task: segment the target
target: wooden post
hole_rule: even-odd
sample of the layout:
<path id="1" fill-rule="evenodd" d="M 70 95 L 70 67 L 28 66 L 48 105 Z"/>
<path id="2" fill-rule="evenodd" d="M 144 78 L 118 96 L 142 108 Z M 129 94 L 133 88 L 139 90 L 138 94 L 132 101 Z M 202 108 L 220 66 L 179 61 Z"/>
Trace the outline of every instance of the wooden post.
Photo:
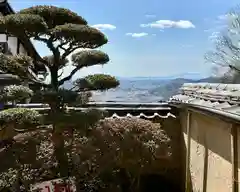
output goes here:
<path id="1" fill-rule="evenodd" d="M 238 133 L 237 126 L 235 124 L 231 124 L 231 154 L 232 170 L 232 192 L 238 192 L 238 187 L 239 189 L 238 182 Z"/>
<path id="2" fill-rule="evenodd" d="M 191 114 L 188 110 L 187 112 L 187 140 L 186 157 L 186 168 L 185 172 L 186 176 L 185 181 L 185 190 L 186 188 L 185 192 L 189 192 L 190 190 L 191 177 L 190 176 L 190 149 L 191 145 L 190 147 L 191 135 Z"/>

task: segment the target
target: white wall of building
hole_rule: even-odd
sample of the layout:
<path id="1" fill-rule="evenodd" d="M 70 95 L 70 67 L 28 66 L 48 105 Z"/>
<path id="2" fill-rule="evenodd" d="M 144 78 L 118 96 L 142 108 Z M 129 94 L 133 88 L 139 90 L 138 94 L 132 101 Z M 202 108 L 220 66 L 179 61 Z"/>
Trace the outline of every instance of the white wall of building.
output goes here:
<path id="1" fill-rule="evenodd" d="M 26 50 L 25 49 L 21 43 L 20 44 L 19 54 L 27 54 Z"/>
<path id="2" fill-rule="evenodd" d="M 0 34 L 0 42 L 6 42 L 6 34 Z"/>
<path id="3" fill-rule="evenodd" d="M 18 39 L 15 37 L 13 37 L 9 36 L 7 41 L 7 37 L 6 34 L 0 34 L 0 42 L 6 42 L 8 43 L 8 47 L 11 52 L 13 55 L 17 54 Z M 26 50 L 20 42 L 19 50 L 19 54 L 27 54 L 27 51 Z"/>
<path id="4" fill-rule="evenodd" d="M 9 49 L 13 55 L 17 54 L 17 49 L 18 41 L 16 37 L 8 37 L 8 47 Z"/>

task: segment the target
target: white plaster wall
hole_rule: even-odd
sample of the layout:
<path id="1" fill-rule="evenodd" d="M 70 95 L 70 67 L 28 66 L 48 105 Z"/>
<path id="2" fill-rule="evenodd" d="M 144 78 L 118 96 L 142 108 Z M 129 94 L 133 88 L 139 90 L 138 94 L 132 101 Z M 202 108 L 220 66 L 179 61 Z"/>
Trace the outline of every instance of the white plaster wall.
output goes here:
<path id="1" fill-rule="evenodd" d="M 192 113 L 191 119 L 190 130 L 191 134 L 190 143 L 190 169 L 193 192 L 210 192 L 216 191 L 221 192 L 232 192 L 232 174 L 231 151 L 231 133 L 230 124 L 215 118 L 208 116 L 201 115 L 196 113 Z M 183 136 L 185 141 L 185 145 L 187 144 L 186 125 L 187 113 L 182 113 L 181 117 Z M 203 169 L 205 162 L 207 167 L 207 171 Z M 206 177 L 204 178 L 204 171 L 206 171 L 205 174 Z M 204 184 L 204 180 L 206 181 L 206 187 Z M 204 189 L 205 186 L 206 191 Z"/>
<path id="2" fill-rule="evenodd" d="M 237 130 L 238 136 L 237 135 L 238 139 L 238 145 L 237 143 L 238 147 L 238 180 L 240 180 L 240 127 L 239 125 Z M 238 190 L 240 192 L 240 186 Z"/>
<path id="3" fill-rule="evenodd" d="M 8 46 L 12 53 L 13 54 L 17 54 L 17 38 L 15 37 L 8 37 L 8 41 L 6 40 L 6 34 L 0 34 L 0 42 L 5 42 L 7 41 L 8 43 Z M 22 54 L 27 54 L 27 52 L 21 43 L 20 42 L 19 53 Z"/>
<path id="4" fill-rule="evenodd" d="M 8 46 L 10 50 L 13 55 L 17 54 L 17 38 L 15 37 L 8 37 Z"/>
<path id="5" fill-rule="evenodd" d="M 6 34 L 0 34 L 0 42 L 6 42 Z"/>
<path id="6" fill-rule="evenodd" d="M 27 54 L 26 50 L 25 49 L 21 43 L 20 44 L 19 54 Z"/>
<path id="7" fill-rule="evenodd" d="M 205 129 L 205 134 L 208 150 L 208 161 L 207 184 L 207 191 L 211 191 L 228 192 L 232 192 L 232 175 L 233 169 L 232 171 L 231 148 L 231 125 L 223 121 L 213 118 L 208 117 L 207 120 L 202 122 L 200 129 Z"/>
<path id="8" fill-rule="evenodd" d="M 203 132 L 199 131 L 199 123 L 194 116 L 194 115 L 191 116 L 192 120 L 190 125 L 191 127 L 191 137 L 193 137 L 194 139 L 191 138 L 190 143 L 190 170 L 192 182 L 193 192 L 203 191 L 203 184 L 202 182 L 204 178 L 204 154 L 205 156 L 204 150 L 204 146 L 202 143 L 204 135 L 204 130 Z"/>

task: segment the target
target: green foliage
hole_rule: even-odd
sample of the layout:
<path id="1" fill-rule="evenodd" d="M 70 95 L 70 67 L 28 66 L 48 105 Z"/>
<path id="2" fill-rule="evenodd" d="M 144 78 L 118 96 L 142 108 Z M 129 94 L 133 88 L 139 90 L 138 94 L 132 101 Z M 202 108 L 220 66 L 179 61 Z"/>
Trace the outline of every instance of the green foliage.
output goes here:
<path id="1" fill-rule="evenodd" d="M 7 109 L 0 112 L 0 124 L 3 125 L 13 124 L 22 128 L 24 128 L 25 125 L 31 126 L 40 125 L 41 121 L 41 115 L 36 111 L 31 109 L 23 108 L 10 108 L 12 109 Z"/>
<path id="2" fill-rule="evenodd" d="M 77 175 L 78 181 L 82 181 L 84 191 L 90 191 L 89 187 L 99 188 L 98 189 L 103 187 L 106 191 L 119 191 L 118 187 L 122 185 L 123 179 L 126 179 L 132 184 L 132 192 L 139 183 L 132 182 L 138 179 L 141 174 L 152 174 L 159 173 L 166 171 L 167 167 L 165 163 L 167 159 L 171 158 L 171 141 L 166 132 L 161 129 L 159 124 L 150 122 L 151 121 L 134 118 L 124 118 L 122 119 L 106 119 L 99 122 L 92 130 L 87 137 L 81 135 L 75 132 L 73 147 L 70 151 L 72 152 L 73 164 L 72 174 Z M 127 174 L 127 178 L 121 176 L 123 170 Z"/>
<path id="3" fill-rule="evenodd" d="M 69 106 L 82 106 L 80 105 L 85 104 L 90 100 L 88 99 L 92 96 L 91 92 L 77 92 L 75 91 L 62 88 L 61 88 L 57 91 L 59 92 L 55 92 L 50 90 L 35 91 L 35 92 L 31 98 L 31 102 L 36 103 L 42 103 L 40 102 L 47 103 L 52 103 L 56 101 L 56 97 L 58 98 L 61 105 L 62 107 L 65 103 L 66 104 Z"/>
<path id="4" fill-rule="evenodd" d="M 75 24 L 86 25 L 87 23 L 87 21 L 83 18 L 75 13 L 67 9 L 53 6 L 35 6 L 33 7 L 27 8 L 20 11 L 19 13 L 22 14 L 35 14 L 40 16 L 45 20 L 47 24 L 50 29 L 55 27 L 58 25 L 62 25 L 66 23 L 71 23 Z"/>
<path id="5" fill-rule="evenodd" d="M 4 87 L 3 91 L 0 97 L 0 100 L 5 102 L 8 101 L 20 101 L 31 98 L 32 94 L 33 96 L 33 91 L 27 87 L 26 87 L 22 85 L 12 85 Z"/>
<path id="6" fill-rule="evenodd" d="M 92 109 L 78 112 L 69 110 L 65 106 L 65 104 L 73 104 L 77 101 L 80 105 L 86 103 L 89 99 L 91 95 L 88 91 L 95 90 L 105 90 L 117 87 L 120 83 L 113 76 L 101 74 L 91 75 L 76 82 L 78 90 L 84 92 L 77 93 L 72 90 L 61 89 L 60 87 L 64 82 L 69 80 L 82 68 L 100 64 L 104 64 L 109 61 L 108 55 L 100 51 L 94 50 L 84 50 L 73 55 L 72 58 L 74 68 L 69 75 L 61 79 L 61 75 L 60 71 L 69 63 L 67 57 L 76 50 L 88 48 L 93 49 L 102 46 L 108 42 L 106 36 L 100 31 L 92 27 L 88 26 L 86 20 L 69 10 L 52 6 L 36 6 L 22 10 L 18 13 L 7 16 L 0 17 L 0 28 L 16 36 L 21 37 L 25 35 L 46 44 L 46 47 L 52 52 L 51 56 L 40 58 L 36 62 L 42 63 L 49 68 L 50 76 L 50 84 L 44 88 L 47 89 L 39 93 L 39 99 L 49 104 L 50 109 L 43 120 L 46 124 L 50 123 L 48 137 L 44 137 L 44 141 L 40 141 L 39 149 L 35 151 L 38 163 L 37 164 L 31 163 L 26 167 L 23 162 L 19 161 L 20 157 L 17 157 L 18 161 L 16 167 L 12 167 L 7 170 L 13 174 L 17 172 L 16 179 L 27 181 L 26 185 L 42 180 L 46 180 L 57 177 L 64 177 L 69 175 L 69 171 L 74 176 L 75 173 L 88 174 L 87 165 L 85 160 L 78 162 L 73 159 L 75 148 L 79 145 L 76 140 L 84 136 L 89 138 L 90 145 L 82 146 L 75 151 L 76 155 L 85 157 L 80 148 L 82 147 L 89 151 L 83 151 L 87 153 L 92 151 L 84 147 L 90 147 L 95 149 L 91 156 L 87 156 L 89 163 L 93 160 L 96 165 L 95 158 L 100 158 L 101 162 L 107 159 L 102 159 L 98 149 L 102 152 L 104 151 L 99 144 L 106 148 L 106 143 L 102 143 L 98 140 L 102 137 L 98 137 L 94 134 L 102 134 L 101 129 L 95 126 L 99 120 L 105 117 L 105 112 Z M 8 109 L 0 112 L 0 123 L 1 127 L 0 136 L 1 139 L 11 139 L 16 137 L 17 132 L 28 132 L 35 128 L 42 123 L 42 116 L 37 112 L 30 109 L 17 108 L 13 109 Z M 16 56 L 7 56 L 0 53 L 0 70 L 16 75 L 25 80 L 30 80 L 34 77 L 30 74 L 30 69 L 33 65 L 32 59 L 27 56 L 20 55 Z M 31 91 L 22 87 L 9 87 L 5 89 L 7 99 L 22 99 L 32 95 Z M 114 138 L 109 135 L 109 141 Z M 84 168 L 78 170 L 78 165 Z M 26 178 L 20 174 L 26 173 Z M 99 177 L 99 171 L 95 177 Z M 0 174 L 4 178 L 4 174 Z"/>
<path id="7" fill-rule="evenodd" d="M 95 28 L 88 26 L 86 20 L 70 10 L 53 6 L 33 6 L 35 7 L 26 8 L 15 14 L 0 17 L 0 27 L 8 32 L 20 37 L 26 35 L 42 42 L 45 43 L 52 53 L 52 55 L 43 58 L 36 62 L 43 63 L 50 69 L 51 81 L 51 86 L 56 92 L 64 82 L 71 79 L 76 72 L 83 67 L 86 67 L 100 64 L 104 64 L 109 61 L 108 55 L 100 51 L 95 50 L 87 51 L 85 50 L 75 54 L 72 57 L 73 64 L 75 68 L 68 76 L 60 80 L 61 74 L 59 74 L 59 70 L 64 68 L 68 63 L 67 57 L 74 51 L 80 48 L 87 48 L 94 49 L 107 43 L 108 41 L 106 37 L 102 32 Z M 3 65 L 0 68 L 4 69 L 3 71 L 23 77 L 29 78 L 29 72 L 28 70 L 31 66 L 24 65 L 24 60 L 28 57 L 23 57 L 21 61 L 12 58 L 12 57 L 1 56 Z"/>
<path id="8" fill-rule="evenodd" d="M 105 90 L 113 88 L 116 88 L 120 84 L 118 80 L 114 77 L 109 75 L 103 74 L 94 74 L 96 75 L 91 75 L 87 76 L 83 79 L 79 79 L 74 82 L 75 86 L 80 90 Z"/>
<path id="9" fill-rule="evenodd" d="M 81 92 L 81 93 L 74 91 L 61 88 L 58 93 L 61 98 L 61 102 L 65 104 L 72 105 L 80 105 L 85 104 L 90 100 L 88 99 L 92 96 L 91 92 Z"/>
<path id="10" fill-rule="evenodd" d="M 53 153 L 53 146 L 50 139 L 52 137 L 45 131 L 37 131 L 35 132 L 31 132 L 27 134 L 19 134 L 15 137 L 21 138 L 12 144 L 11 148 L 6 149 L 0 152 L 0 158 L 3 160 L 1 164 L 0 171 L 0 191 L 16 191 L 21 192 L 30 191 L 29 186 L 38 182 L 45 181 L 57 176 L 54 173 L 56 162 Z M 17 181 L 21 182 L 20 186 L 20 190 L 15 188 L 18 184 Z M 31 137 L 26 139 L 25 140 L 26 136 Z"/>
<path id="11" fill-rule="evenodd" d="M 101 142 L 96 144 L 101 148 L 102 152 L 106 154 L 107 150 L 109 154 L 115 155 L 114 161 L 115 160 L 118 167 L 124 168 L 137 175 L 141 169 L 141 172 L 145 171 L 149 171 L 154 166 L 159 166 L 154 164 L 153 160 L 170 157 L 171 153 L 171 149 L 169 144 L 170 140 L 164 131 L 160 128 L 160 124 L 156 123 L 152 123 L 151 121 L 134 118 L 124 118 L 122 119 L 118 119 L 102 120 L 99 124 L 96 129 L 93 130 L 93 134 L 96 142 Z M 115 150 L 115 154 L 113 153 Z"/>
<path id="12" fill-rule="evenodd" d="M 54 56 L 52 55 L 48 55 L 50 56 L 45 56 L 44 55 L 43 60 L 46 61 L 46 65 L 49 67 L 55 66 L 54 65 L 55 61 L 54 60 Z M 66 66 L 69 62 L 70 61 L 66 58 L 64 59 L 63 59 L 59 61 L 59 66 L 58 64 L 59 69 L 61 69 Z"/>
<path id="13" fill-rule="evenodd" d="M 10 61 L 11 62 L 16 63 L 23 67 L 33 67 L 33 63 L 32 58 L 24 54 L 19 54 L 17 55 L 7 56 Z"/>
<path id="14" fill-rule="evenodd" d="M 105 53 L 101 51 L 97 50 L 85 50 L 76 53 L 72 55 L 72 58 L 73 66 L 75 66 L 79 68 L 88 67 L 98 64 L 104 64 L 108 62 L 109 60 L 109 56 Z"/>
<path id="15" fill-rule="evenodd" d="M 70 105 L 74 105 L 78 104 L 79 105 L 84 104 L 88 102 L 90 97 L 91 97 L 91 93 L 86 92 L 82 93 L 79 93 L 75 91 L 69 90 L 62 88 L 57 91 L 59 92 L 55 92 L 50 90 L 42 91 L 39 93 L 42 97 L 42 99 L 40 100 L 47 102 L 45 103 L 50 103 L 55 102 L 56 97 L 58 97 L 59 101 L 61 105 L 67 104 Z"/>
<path id="16" fill-rule="evenodd" d="M 47 28 L 47 26 L 43 18 L 37 15 L 23 14 L 12 14 L 0 18 L 0 27 L 7 30 L 7 32 L 15 34 L 18 33 L 19 35 L 23 35 L 25 32 L 31 36 L 39 33 L 43 33 L 46 32 Z"/>
<path id="17" fill-rule="evenodd" d="M 63 85 L 65 81 L 70 80 L 76 72 L 82 68 L 100 64 L 104 64 L 109 61 L 108 55 L 100 51 L 94 50 L 80 51 L 72 56 L 73 65 L 76 68 L 66 77 L 59 79 L 62 74 L 58 71 L 63 69 L 69 63 L 67 57 L 74 51 L 80 48 L 88 48 L 93 49 L 102 46 L 108 42 L 107 37 L 102 32 L 95 28 L 88 26 L 86 20 L 70 10 L 53 6 L 36 6 L 28 8 L 22 10 L 16 14 L 0 17 L 0 27 L 5 30 L 17 36 L 27 35 L 29 38 L 34 36 L 34 39 L 45 43 L 52 53 L 52 55 L 43 58 L 36 62 L 43 63 L 50 69 L 51 80 L 50 87 L 52 87 L 54 91 L 57 91 L 61 85 Z M 14 58 L 0 55 L 0 57 L 2 64 L 0 68 L 5 72 L 8 72 L 12 74 L 16 74 L 21 78 L 29 78 L 29 68 L 31 68 L 30 63 L 26 56 L 21 58 Z M 114 79 L 109 79 L 108 85 L 104 79 L 97 84 L 101 90 L 111 88 L 120 83 L 113 83 Z M 90 83 L 93 85 L 95 78 Z M 103 88 L 103 84 L 108 87 Z M 93 89 L 97 89 L 96 85 Z M 28 63 L 30 65 L 24 65 Z"/>
<path id="18" fill-rule="evenodd" d="M 77 92 L 69 90 L 62 88 L 60 89 L 59 90 L 58 94 L 61 98 L 61 102 L 65 104 L 71 104 L 76 103 L 77 99 L 79 95 Z"/>
<path id="19" fill-rule="evenodd" d="M 98 110 L 94 109 L 88 109 L 84 111 L 74 111 L 76 110 L 71 111 L 67 111 L 59 113 L 51 114 L 45 116 L 45 122 L 52 125 L 53 121 L 56 121 L 56 125 L 57 131 L 61 132 L 64 131 L 71 129 L 73 129 L 79 131 L 84 135 L 87 134 L 88 130 L 93 126 L 101 119 L 102 119 L 107 115 L 105 111 Z"/>
<path id="20" fill-rule="evenodd" d="M 0 141 L 4 140 L 13 139 L 15 135 L 16 136 L 19 131 L 22 132 L 28 132 L 28 131 L 36 129 L 38 125 L 42 124 L 42 116 L 36 111 L 30 109 L 22 108 L 12 108 L 10 109 L 4 110 L 0 112 Z"/>
<path id="21" fill-rule="evenodd" d="M 60 25 L 57 26 L 51 30 L 51 34 L 57 39 L 59 39 L 67 41 L 70 43 L 72 43 L 84 48 L 96 48 L 103 45 L 107 43 L 108 40 L 107 39 L 103 33 L 102 33 L 98 30 L 92 27 L 85 25 L 81 25 L 69 23 L 68 24 Z"/>
<path id="22" fill-rule="evenodd" d="M 141 174 L 149 173 L 150 174 L 160 173 L 167 170 L 166 159 L 171 158 L 171 141 L 167 134 L 161 129 L 159 125 L 146 120 L 131 118 L 125 118 L 123 119 L 105 119 L 94 125 L 87 135 L 83 135 L 81 131 L 76 131 L 70 136 L 68 132 L 64 133 L 65 146 L 68 152 L 68 156 L 70 164 L 69 171 L 69 176 L 75 176 L 77 183 L 83 191 L 118 191 L 121 186 L 124 179 L 130 180 L 132 192 L 136 188 L 138 183 L 133 181 L 138 179 Z M 59 177 L 56 171 L 57 162 L 54 153 L 54 147 L 51 140 L 51 134 L 44 132 L 31 136 L 39 141 L 36 153 L 36 162 L 34 161 L 30 164 L 21 164 L 21 174 L 22 172 L 21 182 L 27 186 L 33 183 L 44 181 Z M 15 180 L 18 166 L 6 167 L 5 171 L 0 174 L 0 190 L 4 186 L 14 186 L 13 178 Z M 10 150 L 9 153 L 0 154 L 4 164 L 12 158 Z M 122 169 L 127 173 L 127 177 L 122 177 Z M 22 149 L 28 149 L 27 144 Z M 32 153 L 35 150 L 31 149 Z"/>
<path id="23" fill-rule="evenodd" d="M 86 20 L 79 16 L 75 13 L 67 9 L 53 6 L 36 6 L 21 10 L 19 13 L 5 16 L 1 17 L 0 22 L 0 27 L 10 33 L 17 36 L 26 35 L 30 38 L 30 37 L 34 37 L 34 39 L 39 40 L 46 43 L 47 47 L 54 51 L 56 57 L 56 52 L 58 52 L 60 47 L 56 47 L 52 44 L 58 40 L 61 42 L 61 45 L 65 45 L 71 42 L 71 47 L 72 49 L 74 45 L 74 49 L 79 48 L 95 48 L 107 43 L 107 39 L 103 33 L 98 30 L 87 25 Z M 72 52 L 74 50 L 68 49 L 68 52 Z M 61 59 L 65 59 L 65 57 Z"/>
<path id="24" fill-rule="evenodd" d="M 23 55 L 13 55 L 15 56 L 10 55 L 6 55 L 2 53 L 0 53 L 0 70 L 6 73 L 12 74 L 16 75 L 22 79 L 29 79 L 30 77 L 29 70 L 32 66 L 33 65 L 32 60 L 29 56 Z"/>
<path id="25" fill-rule="evenodd" d="M 78 96 L 76 105 L 79 106 L 80 106 L 89 102 L 89 101 L 92 96 L 92 92 L 84 91 L 86 92 L 78 92 L 78 95 L 80 96 Z"/>

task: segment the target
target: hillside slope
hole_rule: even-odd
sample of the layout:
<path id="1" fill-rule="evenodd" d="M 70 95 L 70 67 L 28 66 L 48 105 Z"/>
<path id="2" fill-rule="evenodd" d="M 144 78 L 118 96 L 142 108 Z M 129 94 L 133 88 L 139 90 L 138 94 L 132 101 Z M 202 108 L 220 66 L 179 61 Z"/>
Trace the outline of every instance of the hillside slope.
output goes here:
<path id="1" fill-rule="evenodd" d="M 118 100 L 124 101 L 134 100 L 145 102 L 143 101 L 149 102 L 152 100 L 156 101 L 161 100 L 167 100 L 173 95 L 177 94 L 180 87 L 185 83 L 196 83 L 203 82 L 216 83 L 220 83 L 221 81 L 220 79 L 212 77 L 208 77 L 200 80 L 183 78 L 167 79 L 163 78 L 143 78 L 135 79 L 137 78 L 120 79 L 120 86 L 116 89 L 110 90 L 106 92 L 95 92 L 93 99 L 98 101 L 106 100 L 106 101 L 110 100 L 113 101 Z M 72 86 L 72 82 L 69 81 L 64 84 L 65 89 L 70 89 Z"/>
<path id="2" fill-rule="evenodd" d="M 170 97 L 178 93 L 180 87 L 185 83 L 198 83 L 202 82 L 215 83 L 219 83 L 222 81 L 218 78 L 210 77 L 202 79 L 199 80 L 195 80 L 182 78 L 178 78 L 171 80 L 166 83 L 161 84 L 161 85 L 154 89 L 150 90 L 151 94 L 155 95 L 159 95 L 160 94 L 163 98 L 163 100 L 168 100 L 169 98 Z"/>

